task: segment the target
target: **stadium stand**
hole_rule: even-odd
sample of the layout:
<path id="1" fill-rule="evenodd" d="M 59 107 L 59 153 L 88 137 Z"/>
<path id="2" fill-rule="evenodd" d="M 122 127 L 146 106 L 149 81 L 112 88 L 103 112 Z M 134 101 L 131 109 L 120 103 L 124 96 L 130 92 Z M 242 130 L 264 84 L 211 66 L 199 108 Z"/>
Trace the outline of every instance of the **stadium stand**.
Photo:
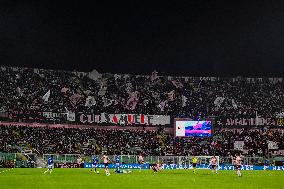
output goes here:
<path id="1" fill-rule="evenodd" d="M 272 140 L 278 144 L 279 149 L 283 149 L 284 139 L 283 132 L 276 130 L 269 130 L 265 131 L 242 129 L 241 131 L 233 130 L 222 130 L 215 134 L 214 138 L 176 138 L 172 135 L 166 133 L 161 130 L 157 131 L 129 130 L 105 129 L 90 129 L 68 128 L 28 127 L 4 126 L 0 126 L 0 151 L 13 153 L 19 151 L 15 145 L 26 145 L 30 148 L 40 150 L 42 154 L 81 154 L 88 155 L 105 153 L 112 155 L 119 153 L 125 155 L 136 155 L 141 151 L 147 155 L 161 156 L 168 155 L 179 155 L 183 156 L 190 155 L 206 155 L 215 154 L 219 156 L 227 157 L 234 154 L 239 151 L 234 150 L 234 141 L 240 140 L 245 142 L 244 149 L 244 154 L 250 156 L 258 156 L 273 155 L 267 148 L 267 141 Z"/>
<path id="2" fill-rule="evenodd" d="M 250 156 L 283 156 L 284 142 L 282 113 L 283 109 L 284 84 L 282 78 L 214 78 L 157 76 L 157 71 L 147 76 L 133 75 L 101 74 L 95 71 L 88 73 L 59 71 L 24 68 L 17 68 L 1 66 L 0 73 L 0 118 L 3 122 L 13 122 L 11 126 L 4 124 L 0 125 L 0 152 L 11 153 L 27 153 L 33 149 L 38 150 L 42 154 L 80 154 L 87 155 L 98 154 L 104 151 L 110 155 L 118 153 L 126 155 L 136 155 L 141 151 L 146 155 L 210 155 L 215 154 L 226 158 L 237 152 L 234 148 L 234 141 L 244 141 L 243 154 Z M 129 114 L 166 115 L 172 118 L 179 117 L 185 117 L 195 119 L 200 119 L 207 117 L 217 120 L 214 137 L 205 139 L 193 138 L 175 138 L 172 133 L 166 132 L 165 126 L 156 125 L 159 129 L 155 130 L 135 129 L 111 129 L 106 127 L 98 128 L 71 128 L 27 127 L 31 123 L 58 124 L 71 124 L 76 125 L 83 124 L 77 116 L 78 112 L 89 114 L 99 114 L 105 112 L 112 114 Z M 233 128 L 228 128 L 227 119 L 256 119 L 256 124 L 239 122 L 237 121 L 229 124 Z M 277 150 L 271 150 L 267 149 L 268 141 L 272 141 L 277 144 Z M 14 123 L 27 123 L 27 126 L 18 126 Z M 271 120 L 259 123 L 258 118 Z"/>
<path id="3" fill-rule="evenodd" d="M 34 69 L 3 67 L 2 65 L 0 72 L 0 80 L 1 88 L 0 95 L 1 111 L 10 111 L 10 119 L 28 121 L 28 117 L 36 117 L 37 111 L 56 112 L 76 111 L 98 113 L 104 112 L 111 113 L 136 113 L 165 115 L 193 117 L 198 115 L 209 116 L 219 116 L 229 118 L 248 118 L 255 117 L 256 111 L 259 116 L 267 118 L 275 117 L 278 114 L 283 112 L 283 100 L 284 92 L 282 78 L 211 78 L 189 77 L 180 77 L 158 76 L 154 73 L 148 76 L 105 74 L 93 75 L 89 73 L 70 72 Z M 26 114 L 16 114 L 22 112 Z"/>

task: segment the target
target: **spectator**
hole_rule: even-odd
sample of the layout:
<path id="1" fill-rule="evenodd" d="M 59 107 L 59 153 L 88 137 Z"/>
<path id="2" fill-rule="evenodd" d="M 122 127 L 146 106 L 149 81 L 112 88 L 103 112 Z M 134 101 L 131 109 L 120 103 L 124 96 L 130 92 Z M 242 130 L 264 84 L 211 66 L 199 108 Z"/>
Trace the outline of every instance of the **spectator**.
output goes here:
<path id="1" fill-rule="evenodd" d="M 271 140 L 280 144 L 284 144 L 284 138 L 283 133 L 278 130 L 271 130 L 264 132 L 257 130 L 222 130 L 215 134 L 214 138 L 180 138 L 174 137 L 170 134 L 164 133 L 163 130 L 155 131 L 104 129 L 98 129 L 92 128 L 88 129 L 72 128 L 61 128 L 10 126 L 0 126 L 0 152 L 16 152 L 23 149 L 19 148 L 25 146 L 28 148 L 35 149 L 45 154 L 79 154 L 88 155 L 99 154 L 103 151 L 110 155 L 116 154 L 117 152 L 123 155 L 137 155 L 141 150 L 146 155 L 179 155 L 183 156 L 192 155 L 211 155 L 213 154 L 227 157 L 236 152 L 234 149 L 234 142 L 237 140 L 245 141 L 244 149 L 248 149 L 248 155 L 252 156 L 259 153 L 259 149 L 261 149 L 261 155 L 267 154 L 267 145 L 266 140 Z M 273 137 L 269 134 L 273 133 Z"/>

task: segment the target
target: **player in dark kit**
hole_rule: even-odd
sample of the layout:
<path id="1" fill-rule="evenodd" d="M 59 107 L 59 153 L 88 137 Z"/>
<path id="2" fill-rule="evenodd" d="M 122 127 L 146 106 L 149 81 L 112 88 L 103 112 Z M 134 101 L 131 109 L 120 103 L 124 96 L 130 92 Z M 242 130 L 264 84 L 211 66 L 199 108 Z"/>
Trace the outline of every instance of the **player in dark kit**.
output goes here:
<path id="1" fill-rule="evenodd" d="M 264 170 L 268 170 L 269 166 L 269 161 L 270 163 L 269 159 L 266 158 L 265 161 L 264 166 Z"/>
<path id="2" fill-rule="evenodd" d="M 95 155 L 92 159 L 92 170 L 91 168 L 90 173 L 92 173 L 94 167 L 94 172 L 97 173 L 98 173 L 97 169 L 96 169 L 99 161 L 97 157 Z"/>
<path id="3" fill-rule="evenodd" d="M 44 173 L 45 175 L 48 171 L 50 174 L 52 173 L 53 166 L 54 168 L 53 160 L 53 156 L 49 156 L 51 157 L 48 157 L 47 163 L 48 167 L 48 170 L 47 169 Z"/>
<path id="4" fill-rule="evenodd" d="M 114 171 L 118 173 L 119 172 L 120 160 L 120 156 L 118 155 L 115 156 L 115 161 L 116 165 L 115 168 L 117 169 Z"/>

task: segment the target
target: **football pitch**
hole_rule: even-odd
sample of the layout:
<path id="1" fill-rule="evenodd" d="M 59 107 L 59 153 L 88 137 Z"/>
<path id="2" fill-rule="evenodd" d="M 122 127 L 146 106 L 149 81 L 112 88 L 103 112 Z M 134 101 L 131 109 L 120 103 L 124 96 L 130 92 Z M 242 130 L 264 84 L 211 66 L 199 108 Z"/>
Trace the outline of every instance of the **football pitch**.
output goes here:
<path id="1" fill-rule="evenodd" d="M 284 171 L 242 171 L 243 177 L 237 177 L 234 171 L 221 171 L 217 174 L 213 174 L 208 170 L 197 170 L 197 174 L 193 174 L 192 170 L 161 170 L 158 174 L 154 174 L 149 170 L 144 170 L 140 172 L 136 170 L 129 174 L 115 174 L 111 169 L 111 175 L 107 177 L 104 173 L 104 170 L 100 169 L 100 174 L 89 173 L 89 169 L 54 169 L 52 174 L 42 174 L 47 169 L 35 169 L 24 168 L 20 169 L 14 169 L 10 170 L 6 169 L 0 169 L 0 188 L 3 189 L 93 189 L 97 188 L 102 189 L 125 189 L 147 189 L 162 188 L 169 189 L 173 188 L 184 189 L 242 189 L 284 189 Z"/>

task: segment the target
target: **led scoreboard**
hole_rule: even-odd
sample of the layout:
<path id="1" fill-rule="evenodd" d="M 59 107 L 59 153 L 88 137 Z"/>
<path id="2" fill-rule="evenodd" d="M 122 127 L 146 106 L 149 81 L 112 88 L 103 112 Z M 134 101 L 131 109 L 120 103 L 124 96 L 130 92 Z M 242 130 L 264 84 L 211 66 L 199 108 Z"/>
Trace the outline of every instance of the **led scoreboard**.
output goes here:
<path id="1" fill-rule="evenodd" d="M 188 119 L 175 119 L 175 136 L 182 137 L 211 137 L 213 133 L 212 121 L 210 120 L 195 121 Z"/>

